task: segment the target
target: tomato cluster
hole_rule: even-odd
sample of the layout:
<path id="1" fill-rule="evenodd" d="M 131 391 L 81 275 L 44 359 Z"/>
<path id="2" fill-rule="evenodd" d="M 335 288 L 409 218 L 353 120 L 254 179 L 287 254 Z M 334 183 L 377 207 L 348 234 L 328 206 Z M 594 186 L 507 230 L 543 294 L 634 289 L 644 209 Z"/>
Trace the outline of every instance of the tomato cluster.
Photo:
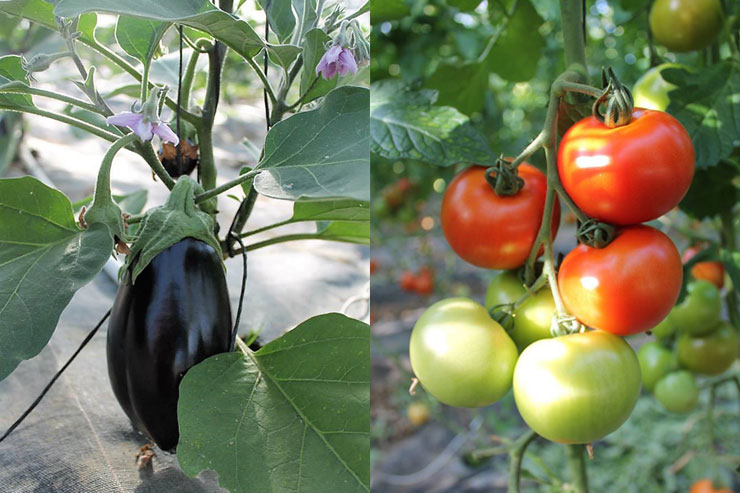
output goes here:
<path id="1" fill-rule="evenodd" d="M 720 293 L 717 287 L 707 280 L 698 279 L 689 283 L 685 299 L 673 308 L 667 317 L 651 331 L 658 339 L 643 345 L 638 352 L 644 388 L 653 392 L 659 403 L 668 411 L 682 413 L 692 411 L 698 404 L 699 391 L 695 375 L 718 375 L 729 369 L 738 356 L 740 337 L 735 329 L 721 318 L 722 307 Z"/>
<path id="2" fill-rule="evenodd" d="M 448 244 L 459 257 L 475 266 L 502 271 L 493 278 L 486 293 L 485 308 L 467 297 L 446 299 L 428 308 L 416 323 L 410 340 L 411 366 L 422 385 L 442 403 L 473 408 L 494 403 L 512 388 L 516 405 L 524 421 L 541 436 L 560 443 L 586 443 L 598 440 L 620 427 L 632 412 L 643 384 L 670 410 L 681 412 L 694 407 L 699 399 L 694 373 L 717 374 L 727 369 L 737 356 L 737 333 L 718 319 L 721 305 L 717 287 L 706 279 L 718 283 L 717 266 L 696 265 L 687 298 L 676 307 L 683 281 L 683 260 L 669 236 L 643 222 L 652 221 L 677 206 L 690 187 L 694 171 L 694 149 L 689 135 L 677 120 L 663 111 L 635 108 L 628 123 L 612 128 L 594 115 L 577 122 L 563 135 L 557 156 L 557 172 L 564 189 L 576 206 L 592 220 L 595 227 L 615 231 L 606 245 L 586 239 L 564 257 L 557 272 L 557 291 L 540 285 L 527 286 L 516 270 L 543 252 L 533 251 L 545 218 L 549 179 L 534 167 L 524 162 L 516 169 L 520 187 L 507 188 L 509 181 L 499 182 L 502 163 L 493 168 L 473 165 L 459 173 L 448 185 L 441 205 L 441 226 Z M 643 345 L 638 355 L 622 337 L 651 329 L 675 341 L 675 352 L 663 340 Z M 559 294 L 565 308 L 585 330 L 576 331 L 558 310 L 554 294 Z M 552 209 L 551 237 L 556 236 L 561 213 L 556 200 Z"/>
<path id="3" fill-rule="evenodd" d="M 403 291 L 416 293 L 422 295 L 428 295 L 433 293 L 434 289 L 434 271 L 428 266 L 423 266 L 415 273 L 409 270 L 404 271 L 399 279 L 399 284 Z"/>

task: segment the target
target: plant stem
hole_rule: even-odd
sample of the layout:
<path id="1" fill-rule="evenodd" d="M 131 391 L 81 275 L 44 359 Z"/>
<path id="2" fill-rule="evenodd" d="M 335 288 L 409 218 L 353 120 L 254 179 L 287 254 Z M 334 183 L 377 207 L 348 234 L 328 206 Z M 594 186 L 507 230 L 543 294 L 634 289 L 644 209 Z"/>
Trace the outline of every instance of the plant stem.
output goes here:
<path id="1" fill-rule="evenodd" d="M 265 73 L 253 59 L 249 57 L 244 58 L 250 66 L 261 80 L 272 104 L 276 104 L 276 97 L 272 87 Z"/>
<path id="2" fill-rule="evenodd" d="M 566 67 L 571 67 L 578 64 L 583 70 L 583 74 L 587 74 L 586 68 L 585 41 L 583 7 L 583 0 L 560 0 L 563 39 Z"/>
<path id="3" fill-rule="evenodd" d="M 141 142 L 137 144 L 137 152 L 141 155 L 153 171 L 165 185 L 170 190 L 174 187 L 175 183 L 174 179 L 169 174 L 164 167 L 157 156 L 151 142 Z"/>
<path id="4" fill-rule="evenodd" d="M 20 81 L 13 81 L 0 86 L 0 93 L 29 94 L 49 98 L 62 102 L 99 114 L 104 115 L 104 113 L 98 106 L 79 99 L 30 86 Z"/>
<path id="5" fill-rule="evenodd" d="M 11 111 L 16 112 L 33 114 L 49 118 L 75 127 L 102 138 L 110 142 L 116 141 L 121 136 L 112 133 L 99 127 L 75 118 L 49 111 L 36 107 L 28 106 L 21 107 L 6 105 L 0 105 L 0 110 Z"/>
<path id="6" fill-rule="evenodd" d="M 190 58 L 183 77 L 181 88 L 181 100 L 183 108 L 189 107 L 190 100 L 196 67 L 199 59 L 200 51 L 194 49 L 191 54 Z"/>
<path id="7" fill-rule="evenodd" d="M 732 211 L 733 210 L 729 209 L 721 213 L 722 233 L 722 245 L 728 251 L 733 252 L 737 250 L 737 246 L 735 234 L 734 219 Z M 725 297 L 725 302 L 728 310 L 730 321 L 737 330 L 740 330 L 740 315 L 738 312 L 738 302 L 737 291 L 740 287 L 734 285 L 734 289 L 728 291 Z"/>
<path id="8" fill-rule="evenodd" d="M 262 170 L 253 169 L 250 171 L 241 175 L 235 179 L 225 183 L 219 186 L 206 191 L 203 193 L 195 197 L 195 202 L 200 203 L 218 195 L 232 188 L 240 185 L 246 181 L 253 178 L 258 173 Z"/>
<path id="9" fill-rule="evenodd" d="M 586 472 L 584 446 L 576 444 L 577 445 L 565 445 L 568 465 L 569 468 L 574 489 L 578 493 L 588 493 L 588 488 Z"/>
<path id="10" fill-rule="evenodd" d="M 519 493 L 520 489 L 521 469 L 522 463 L 526 449 L 533 440 L 538 436 L 534 431 L 530 429 L 520 437 L 517 440 L 513 445 L 510 454 L 510 463 L 508 479 L 508 489 L 509 493 Z"/>
<path id="11" fill-rule="evenodd" d="M 138 136 L 132 132 L 118 139 L 108 150 L 104 156 L 98 174 L 92 203 L 90 209 L 94 207 L 112 202 L 112 196 L 110 186 L 110 174 L 113 160 L 118 151 L 132 143 L 134 143 L 138 140 Z"/>
<path id="12" fill-rule="evenodd" d="M 256 243 L 248 245 L 244 249 L 244 251 L 252 251 L 261 248 L 281 243 L 302 240 L 306 240 L 319 239 L 329 241 L 334 241 L 344 243 L 352 243 L 356 244 L 358 242 L 348 239 L 329 237 L 322 236 L 320 233 L 303 233 L 299 234 L 295 234 L 282 236 L 273 238 Z M 242 248 L 233 252 L 234 256 L 242 253 Z"/>
<path id="13" fill-rule="evenodd" d="M 144 69 L 142 74 L 141 83 L 141 93 L 140 100 L 142 104 L 147 100 L 148 94 L 149 77 L 150 63 L 144 63 Z"/>

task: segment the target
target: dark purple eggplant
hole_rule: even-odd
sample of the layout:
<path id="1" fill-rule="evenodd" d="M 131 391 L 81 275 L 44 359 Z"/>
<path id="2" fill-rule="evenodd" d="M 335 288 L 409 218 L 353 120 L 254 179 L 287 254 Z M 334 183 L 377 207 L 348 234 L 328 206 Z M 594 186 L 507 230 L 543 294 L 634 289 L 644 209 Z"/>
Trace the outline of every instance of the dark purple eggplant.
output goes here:
<path id="1" fill-rule="evenodd" d="M 202 241 L 186 238 L 159 253 L 131 284 L 131 270 L 126 271 L 112 308 L 107 339 L 107 353 L 109 377 L 116 397 L 135 427 L 149 437 L 163 450 L 175 450 L 179 436 L 177 416 L 178 387 L 183 376 L 190 368 L 210 356 L 232 350 L 232 324 L 228 291 L 221 260 L 213 248 Z"/>

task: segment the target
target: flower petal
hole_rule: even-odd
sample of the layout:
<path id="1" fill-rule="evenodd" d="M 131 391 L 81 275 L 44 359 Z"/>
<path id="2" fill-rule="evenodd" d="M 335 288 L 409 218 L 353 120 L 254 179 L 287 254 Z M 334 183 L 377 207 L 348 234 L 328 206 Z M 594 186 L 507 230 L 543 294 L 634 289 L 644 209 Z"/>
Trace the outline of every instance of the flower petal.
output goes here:
<path id="1" fill-rule="evenodd" d="M 153 124 L 153 133 L 157 135 L 165 142 L 170 142 L 175 145 L 179 144 L 179 139 L 177 135 L 167 124 L 163 123 Z"/>
<path id="2" fill-rule="evenodd" d="M 337 61 L 338 58 L 343 50 L 342 46 L 337 45 L 333 45 L 326 51 L 322 58 L 322 59 L 326 59 L 329 63 Z"/>
<path id="3" fill-rule="evenodd" d="M 335 62 L 328 64 L 326 68 L 323 70 L 322 75 L 326 81 L 336 76 L 337 70 L 337 64 L 338 63 Z"/>
<path id="4" fill-rule="evenodd" d="M 122 112 L 122 113 L 108 117 L 105 121 L 109 124 L 119 126 L 125 126 L 131 128 L 139 123 L 143 117 L 143 115 L 139 113 L 127 112 Z"/>
<path id="5" fill-rule="evenodd" d="M 130 128 L 136 133 L 142 141 L 150 141 L 153 136 L 153 129 L 152 131 L 153 124 L 149 122 L 146 122 L 142 119 L 135 125 Z"/>
<path id="6" fill-rule="evenodd" d="M 340 55 L 338 60 L 339 70 L 340 75 L 345 75 L 349 72 L 356 73 L 357 71 L 357 65 L 353 54 L 351 50 L 347 49 L 343 49 Z"/>

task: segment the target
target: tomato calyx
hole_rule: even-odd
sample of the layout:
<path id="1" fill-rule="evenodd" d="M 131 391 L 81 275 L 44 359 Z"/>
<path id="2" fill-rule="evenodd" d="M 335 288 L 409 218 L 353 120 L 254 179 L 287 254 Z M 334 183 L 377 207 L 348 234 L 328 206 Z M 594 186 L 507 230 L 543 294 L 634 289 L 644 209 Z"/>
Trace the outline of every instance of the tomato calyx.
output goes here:
<path id="1" fill-rule="evenodd" d="M 579 242 L 588 246 L 595 248 L 603 248 L 609 244 L 615 237 L 616 233 L 616 228 L 609 224 L 598 221 L 594 219 L 590 219 L 581 223 L 577 231 L 576 235 Z"/>
<path id="2" fill-rule="evenodd" d="M 524 180 L 517 174 L 517 168 L 513 167 L 501 156 L 497 161 L 495 165 L 488 168 L 485 173 L 485 178 L 494 191 L 499 196 L 512 196 L 517 194 L 524 185 Z"/>
<path id="3" fill-rule="evenodd" d="M 493 306 L 489 311 L 491 318 L 500 324 L 504 329 L 508 333 L 512 331 L 514 327 L 514 317 L 515 303 L 504 303 Z"/>
<path id="4" fill-rule="evenodd" d="M 550 330 L 553 337 L 558 337 L 577 333 L 586 332 L 586 326 L 584 325 L 573 316 L 569 314 L 559 314 L 555 313 L 553 316 L 552 324 Z"/>
<path id="5" fill-rule="evenodd" d="M 634 103 L 632 95 L 628 87 L 624 86 L 618 79 L 612 68 L 608 67 L 606 70 L 602 68 L 602 84 L 604 89 L 600 97 L 595 100 L 592 111 L 593 116 L 603 123 L 607 128 L 613 128 L 629 124 L 631 120 Z M 604 104 L 604 112 L 602 116 L 600 109 Z"/>

